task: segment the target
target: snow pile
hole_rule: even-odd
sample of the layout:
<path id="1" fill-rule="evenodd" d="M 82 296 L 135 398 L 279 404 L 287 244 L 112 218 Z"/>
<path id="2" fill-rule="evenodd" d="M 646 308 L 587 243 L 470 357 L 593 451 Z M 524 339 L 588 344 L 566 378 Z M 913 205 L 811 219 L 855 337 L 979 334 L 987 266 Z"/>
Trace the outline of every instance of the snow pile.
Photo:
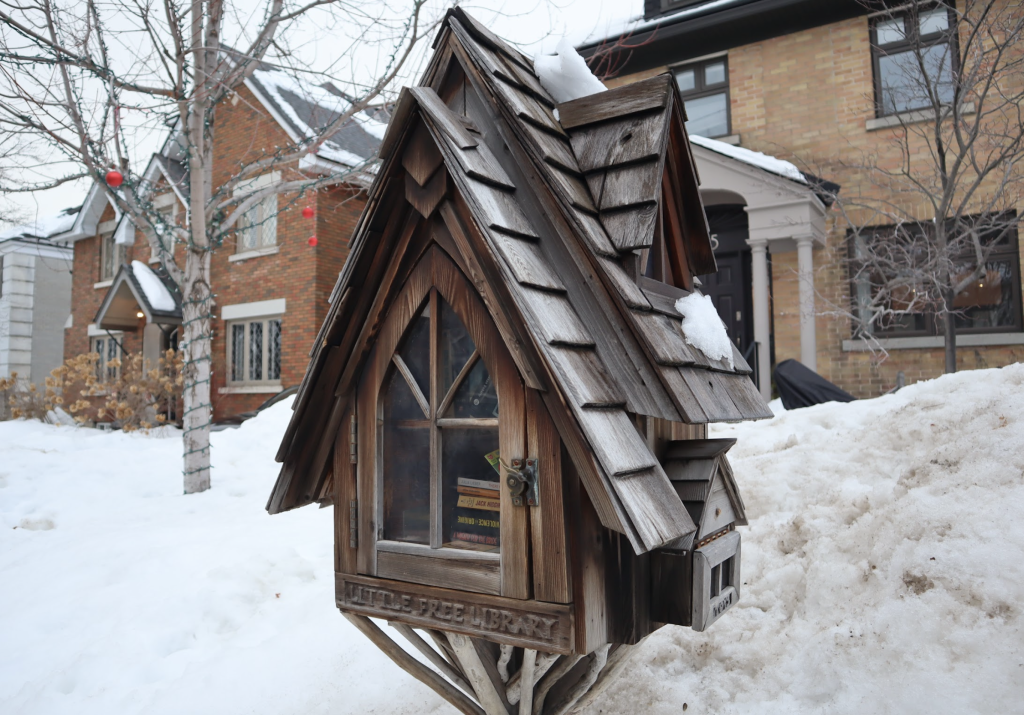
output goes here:
<path id="1" fill-rule="evenodd" d="M 724 155 L 729 156 L 747 164 L 752 165 L 783 177 L 803 183 L 808 183 L 803 173 L 793 163 L 768 155 L 725 143 L 720 141 L 691 134 L 689 138 L 690 142 Z"/>
<path id="2" fill-rule="evenodd" d="M 601 92 L 606 91 L 606 87 L 591 72 L 585 61 L 567 38 L 563 38 L 557 46 L 555 55 L 538 55 L 534 62 L 534 68 L 543 87 L 558 104 Z"/>
<path id="3" fill-rule="evenodd" d="M 606 701 L 586 712 L 676 715 L 687 702 L 687 714 L 978 713 L 1019 713 L 1024 694 L 1024 524 L 1024 400 L 1024 363 L 1000 369 L 961 373 L 908 387 L 891 396 L 845 404 L 834 403 L 785 412 L 772 420 L 713 429 L 711 436 L 740 438 L 730 454 L 751 522 L 743 533 L 741 601 L 704 634 L 673 627 L 657 631 L 644 644 L 623 679 L 610 688 Z"/>
<path id="4" fill-rule="evenodd" d="M 734 368 L 732 345 L 724 325 L 710 297 L 694 292 L 686 296 L 678 299 L 675 304 L 675 308 L 683 317 L 681 329 L 686 342 L 699 350 L 711 360 L 725 360 L 731 369 Z"/>
<path id="5" fill-rule="evenodd" d="M 176 308 L 176 303 L 169 290 L 154 272 L 146 264 L 134 259 L 131 264 L 134 275 L 143 291 L 149 304 L 153 309 L 164 312 L 173 312 Z"/>
<path id="6" fill-rule="evenodd" d="M 586 715 L 667 714 L 724 714 L 940 713 L 1018 712 L 1024 693 L 1024 525 L 1024 400 L 1024 365 L 947 376 L 879 399 L 783 412 L 772 420 L 713 429 L 713 436 L 738 436 L 730 455 L 751 519 L 743 534 L 742 598 L 737 605 L 705 633 L 667 626 L 644 641 L 623 675 Z M 263 509 L 278 469 L 272 458 L 291 413 L 288 399 L 235 429 L 213 434 L 214 488 L 201 495 L 181 496 L 180 432 L 167 428 L 159 438 L 14 421 L 0 425 L 0 712 L 64 715 L 205 713 L 403 715 L 454 712 L 447 704 L 394 665 L 341 617 L 334 606 L 332 510 L 310 507 L 271 517 Z"/>

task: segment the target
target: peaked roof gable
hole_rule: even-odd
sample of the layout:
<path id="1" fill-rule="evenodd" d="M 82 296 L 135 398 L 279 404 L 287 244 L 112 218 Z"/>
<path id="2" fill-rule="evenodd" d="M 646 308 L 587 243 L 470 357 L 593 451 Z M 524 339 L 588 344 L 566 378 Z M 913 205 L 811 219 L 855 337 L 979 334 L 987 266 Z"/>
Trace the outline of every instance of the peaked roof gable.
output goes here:
<path id="1" fill-rule="evenodd" d="M 747 417 L 729 393 L 744 393 L 739 403 L 766 411 L 747 377 L 708 360 L 684 343 L 676 321 L 661 313 L 672 298 L 646 289 L 626 272 L 584 181 L 568 135 L 554 117 L 555 105 L 540 87 L 529 61 L 511 49 L 498 54 L 492 48 L 500 42 L 480 28 L 470 34 L 461 23 L 473 21 L 458 8 L 450 13 L 422 87 L 403 90 L 382 145 L 382 164 L 353 240 L 351 253 L 332 295 L 330 311 L 318 337 L 277 459 L 285 463 L 267 507 L 273 513 L 309 503 L 324 492 L 331 435 L 337 428 L 384 313 L 416 254 L 410 242 L 419 222 L 435 221 L 434 239 L 450 254 L 481 295 L 527 385 L 541 393 L 604 525 L 626 534 L 639 554 L 693 533 L 696 528 L 628 413 L 634 412 L 676 421 L 707 421 L 712 414 L 728 420 Z M 650 346 L 640 327 L 621 331 L 623 316 L 675 338 L 656 335 L 669 369 L 649 356 Z"/>

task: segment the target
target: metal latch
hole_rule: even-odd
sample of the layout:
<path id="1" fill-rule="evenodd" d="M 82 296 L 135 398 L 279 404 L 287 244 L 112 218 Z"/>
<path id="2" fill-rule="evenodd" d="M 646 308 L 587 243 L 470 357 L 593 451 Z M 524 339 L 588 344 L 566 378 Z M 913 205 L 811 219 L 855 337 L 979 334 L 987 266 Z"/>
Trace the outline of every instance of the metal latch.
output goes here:
<path id="1" fill-rule="evenodd" d="M 510 466 L 506 466 L 506 482 L 512 498 L 513 506 L 539 506 L 539 499 L 537 474 L 538 459 L 526 459 L 524 468 L 522 459 L 513 459 Z"/>

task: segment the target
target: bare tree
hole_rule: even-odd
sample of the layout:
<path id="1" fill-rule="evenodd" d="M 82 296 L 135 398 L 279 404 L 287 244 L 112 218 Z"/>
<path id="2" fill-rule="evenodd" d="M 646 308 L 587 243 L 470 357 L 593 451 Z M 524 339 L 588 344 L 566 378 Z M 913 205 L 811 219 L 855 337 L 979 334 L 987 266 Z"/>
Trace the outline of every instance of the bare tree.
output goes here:
<path id="1" fill-rule="evenodd" d="M 1 0 L 0 5 L 0 130 L 30 137 L 69 167 L 57 178 L 20 188 L 43 189 L 82 174 L 103 186 L 112 202 L 147 233 L 151 250 L 182 291 L 184 492 L 200 492 L 210 487 L 209 429 L 212 413 L 210 394 L 213 291 L 210 281 L 210 257 L 249 209 L 272 194 L 307 190 L 345 179 L 338 172 L 326 177 L 302 170 L 301 158 L 312 155 L 346 123 L 382 99 L 382 94 L 408 63 L 438 18 L 424 17 L 428 0 L 394 0 L 393 5 L 349 0 L 268 0 L 256 14 L 239 0 L 113 0 L 102 4 L 92 0 Z M 302 47 L 290 48 L 288 33 L 301 20 L 335 33 L 332 49 L 341 57 L 369 51 L 370 63 L 348 62 L 352 75 L 346 86 L 347 102 L 328 123 L 309 135 L 241 166 L 228 180 L 213 185 L 213 156 L 216 110 L 263 62 L 304 74 Z M 136 145 L 155 130 L 165 131 L 173 123 L 187 169 L 189 204 L 184 225 L 171 225 L 152 204 L 150 184 L 130 160 Z M 276 168 L 289 167 L 291 178 L 247 192 L 238 190 Z M 170 234 L 185 247 L 184 267 L 178 266 L 160 235 Z M 119 190 L 105 184 L 105 176 L 114 168 L 125 177 Z M 224 39 L 229 28 L 233 47 Z"/>
<path id="2" fill-rule="evenodd" d="M 890 327 L 930 330 L 944 334 L 946 372 L 955 372 L 957 324 L 973 320 L 995 325 L 1006 320 L 1007 297 L 1015 293 L 1009 263 L 997 256 L 1016 240 L 1019 218 L 1014 209 L 1021 204 L 1024 131 L 1021 102 L 1024 97 L 1024 13 L 1018 3 L 1005 0 L 959 0 L 955 7 L 933 0 L 890 4 L 872 17 L 872 41 L 876 47 L 876 97 L 881 113 L 895 124 L 886 147 L 873 155 L 841 163 L 840 170 L 860 183 L 860 191 L 846 186 L 835 202 L 849 228 L 849 265 L 853 288 L 852 309 L 840 311 L 853 320 L 856 334 L 870 341 Z"/>

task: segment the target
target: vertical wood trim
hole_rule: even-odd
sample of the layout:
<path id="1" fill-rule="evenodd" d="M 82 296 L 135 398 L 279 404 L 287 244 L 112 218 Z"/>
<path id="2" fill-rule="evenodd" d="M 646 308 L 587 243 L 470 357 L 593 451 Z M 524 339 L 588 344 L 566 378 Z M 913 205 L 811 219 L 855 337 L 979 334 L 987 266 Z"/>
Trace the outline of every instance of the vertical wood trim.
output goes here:
<path id="1" fill-rule="evenodd" d="M 440 382 L 439 336 L 440 328 L 439 303 L 437 289 L 431 288 L 429 302 L 430 311 L 429 332 L 429 346 L 431 371 L 429 377 L 430 389 L 428 417 L 432 423 L 430 429 L 430 499 L 431 503 L 430 514 L 430 546 L 435 549 L 441 548 L 443 536 L 442 532 L 443 496 L 441 466 L 441 435 L 437 424 Z M 437 253 L 431 251 L 431 261 Z"/>
<path id="2" fill-rule="evenodd" d="M 376 446 L 377 440 L 376 413 L 377 384 L 376 375 L 378 361 L 371 355 L 358 393 L 357 412 L 357 419 L 360 438 L 357 445 L 357 473 L 358 531 L 357 572 L 369 575 L 375 575 L 376 511 L 375 495 L 376 487 Z"/>
<path id="3" fill-rule="evenodd" d="M 501 595 L 512 598 L 530 599 L 529 554 L 529 511 L 527 507 L 515 507 L 509 491 L 503 483 L 500 492 L 500 506 L 501 568 L 502 578 Z M 502 461 L 509 465 L 511 459 L 526 457 L 526 410 L 524 389 L 515 366 L 510 359 L 501 359 L 498 364 L 497 386 L 499 393 L 499 448 Z"/>
<path id="4" fill-rule="evenodd" d="M 354 499 L 358 502 L 355 471 L 359 464 L 352 464 L 350 449 L 351 419 L 354 412 L 354 405 L 350 401 L 344 412 L 335 443 L 333 462 L 334 486 L 335 493 L 334 506 L 336 571 L 351 574 L 357 573 L 357 549 L 350 548 L 350 504 Z"/>
<path id="5" fill-rule="evenodd" d="M 557 431 L 538 393 L 527 389 L 527 409 L 528 457 L 538 459 L 539 468 L 538 485 L 540 506 L 530 508 L 530 530 L 532 539 L 534 599 L 558 603 L 569 603 L 571 599 L 568 566 L 568 549 L 565 512 L 563 500 L 564 488 L 561 461 L 561 442 Z"/>
<path id="6" fill-rule="evenodd" d="M 532 715 L 533 709 L 533 693 L 535 677 L 535 668 L 537 655 L 537 651 L 532 649 L 526 648 L 523 653 L 523 660 L 520 673 L 519 686 L 520 691 L 519 708 L 519 715 Z"/>
<path id="7" fill-rule="evenodd" d="M 568 503 L 567 508 L 570 518 L 571 552 L 569 561 L 572 569 L 571 587 L 573 596 L 575 628 L 575 652 L 580 653 L 589 653 L 607 642 L 609 629 L 606 608 L 605 577 L 605 544 L 601 522 L 585 490 L 581 489 L 580 481 L 568 452 L 563 448 L 561 461 L 566 483 Z"/>

